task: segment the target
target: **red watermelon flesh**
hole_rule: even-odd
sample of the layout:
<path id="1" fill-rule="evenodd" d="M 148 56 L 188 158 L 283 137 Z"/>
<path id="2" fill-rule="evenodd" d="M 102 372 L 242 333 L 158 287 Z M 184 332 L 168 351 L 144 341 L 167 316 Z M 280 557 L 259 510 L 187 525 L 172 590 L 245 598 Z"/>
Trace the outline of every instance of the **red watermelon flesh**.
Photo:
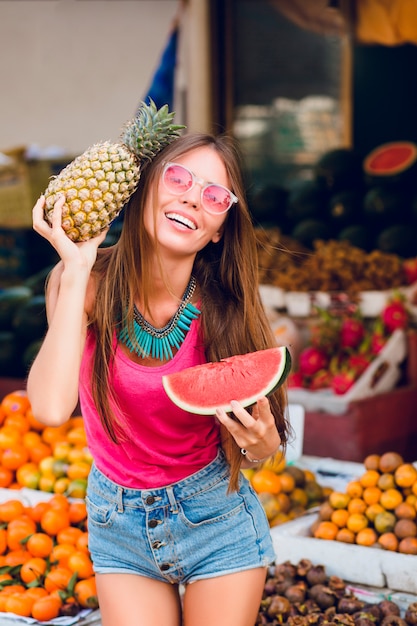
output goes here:
<path id="1" fill-rule="evenodd" d="M 413 142 L 404 141 L 400 142 L 390 142 L 377 147 L 367 156 L 364 162 L 364 170 L 369 174 L 376 176 L 394 175 L 400 172 L 407 170 L 417 160 L 417 146 Z"/>
<path id="2" fill-rule="evenodd" d="M 213 362 L 188 368 L 179 372 L 162 377 L 163 386 L 167 394 L 174 403 L 185 411 L 203 415 L 214 415 L 217 408 L 221 408 L 228 412 L 232 410 L 230 404 L 231 400 L 236 400 L 245 407 L 252 405 L 261 397 L 269 394 L 284 382 L 290 372 L 291 364 L 291 357 L 289 351 L 286 347 L 277 347 L 227 358 L 217 362 Z"/>

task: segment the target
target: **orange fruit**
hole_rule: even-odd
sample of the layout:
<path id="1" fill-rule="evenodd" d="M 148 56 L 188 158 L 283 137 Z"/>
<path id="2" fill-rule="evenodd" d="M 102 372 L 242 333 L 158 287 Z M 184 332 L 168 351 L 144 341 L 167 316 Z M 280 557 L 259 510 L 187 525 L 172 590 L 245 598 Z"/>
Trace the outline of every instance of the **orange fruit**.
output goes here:
<path id="1" fill-rule="evenodd" d="M 77 550 L 88 552 L 89 552 L 88 545 L 88 532 L 84 531 L 82 535 L 77 539 L 76 546 Z"/>
<path id="2" fill-rule="evenodd" d="M 61 509 L 56 508 L 56 509 L 50 507 L 43 513 L 40 522 L 41 529 L 49 535 L 55 536 L 62 530 L 70 525 L 69 516 L 68 511 Z"/>
<path id="3" fill-rule="evenodd" d="M 393 532 L 386 532 L 381 534 L 378 539 L 378 543 L 386 550 L 393 551 L 397 551 L 398 549 L 399 540 Z"/>
<path id="4" fill-rule="evenodd" d="M 341 542 L 346 543 L 352 544 L 355 543 L 355 533 L 347 528 L 345 527 L 339 530 L 336 536 L 336 540 Z"/>
<path id="5" fill-rule="evenodd" d="M 10 550 L 19 550 L 23 547 L 23 542 L 27 540 L 29 536 L 36 532 L 36 524 L 28 515 L 23 515 L 10 521 L 7 528 L 7 543 Z"/>
<path id="6" fill-rule="evenodd" d="M 380 499 L 380 504 L 387 510 L 393 510 L 403 501 L 403 497 L 401 493 L 398 489 L 388 489 L 382 492 Z"/>
<path id="7" fill-rule="evenodd" d="M 402 539 L 399 543 L 398 548 L 398 552 L 405 554 L 408 554 L 417 555 L 417 538 L 415 537 L 407 537 Z"/>
<path id="8" fill-rule="evenodd" d="M 8 546 L 7 545 L 7 532 L 6 528 L 0 528 L 0 555 L 4 554 L 7 550 Z"/>
<path id="9" fill-rule="evenodd" d="M 0 486 L 1 488 L 5 488 L 9 487 L 12 483 L 13 481 L 14 475 L 13 471 L 3 467 L 4 466 L 0 466 Z"/>
<path id="10" fill-rule="evenodd" d="M 0 504 L 0 522 L 9 522 L 14 519 L 20 516 L 24 513 L 24 507 L 23 503 L 19 500 L 15 499 L 10 499 Z"/>
<path id="11" fill-rule="evenodd" d="M 69 525 L 60 530 L 56 535 L 56 539 L 57 543 L 67 543 L 75 545 L 78 539 L 83 533 L 81 529 L 75 526 Z"/>
<path id="12" fill-rule="evenodd" d="M 32 617 L 36 620 L 40 622 L 50 621 L 58 617 L 60 613 L 60 610 L 62 605 L 62 601 L 56 596 L 47 595 L 38 599 L 33 603 L 32 610 Z"/>
<path id="13" fill-rule="evenodd" d="M 396 523 L 394 529 L 394 533 L 400 540 L 409 537 L 417 537 L 417 524 L 413 520 L 407 519 L 399 519 Z"/>
<path id="14" fill-rule="evenodd" d="M 23 413 L 18 412 L 14 412 L 6 416 L 3 423 L 4 426 L 13 428 L 19 431 L 22 435 L 30 430 L 30 425 L 26 417 Z"/>
<path id="15" fill-rule="evenodd" d="M 349 516 L 349 512 L 345 509 L 337 509 L 335 510 L 334 510 L 331 516 L 330 521 L 334 523 L 339 527 L 337 528 L 342 528 L 346 526 L 346 523 Z"/>
<path id="16" fill-rule="evenodd" d="M 2 465 L 6 468 L 12 470 L 16 470 L 22 465 L 28 462 L 29 458 L 29 453 L 23 444 L 17 443 L 12 446 L 4 450 L 2 457 Z"/>
<path id="17" fill-rule="evenodd" d="M 333 491 L 329 496 L 328 500 L 330 505 L 335 509 L 346 509 L 348 505 L 351 498 L 347 493 L 337 491 Z"/>
<path id="18" fill-rule="evenodd" d="M 278 474 L 284 471 L 286 464 L 286 458 L 282 453 L 278 452 L 263 463 L 262 467 L 273 471 Z"/>
<path id="19" fill-rule="evenodd" d="M 50 498 L 49 503 L 51 508 L 60 510 L 67 511 L 69 510 L 70 502 L 66 496 L 62 494 L 56 494 Z"/>
<path id="20" fill-rule="evenodd" d="M 394 512 L 397 518 L 401 518 L 413 520 L 417 517 L 417 511 L 414 505 L 407 501 L 403 501 L 395 508 Z"/>
<path id="21" fill-rule="evenodd" d="M 385 491 L 385 490 L 396 487 L 396 486 L 393 473 L 382 473 L 378 481 L 377 485 L 380 489 Z"/>
<path id="22" fill-rule="evenodd" d="M 31 461 L 38 464 L 45 458 L 51 456 L 52 450 L 50 445 L 42 441 L 39 441 L 31 446 L 29 449 L 29 456 Z"/>
<path id="23" fill-rule="evenodd" d="M 361 477 L 360 475 L 359 481 L 361 485 L 365 488 L 366 487 L 377 486 L 378 481 L 380 477 L 380 473 L 376 470 L 367 470 Z"/>
<path id="24" fill-rule="evenodd" d="M 23 549 L 17 549 L 15 550 L 9 550 L 4 558 L 4 565 L 10 567 L 15 567 L 23 564 L 31 558 L 31 554 L 27 550 Z"/>
<path id="25" fill-rule="evenodd" d="M 281 510 L 279 503 L 276 496 L 270 493 L 264 492 L 260 492 L 258 496 L 267 517 L 268 521 L 271 521 Z M 76 544 L 76 539 L 75 541 L 70 542 Z M 81 530 L 77 528 L 81 534 Z"/>
<path id="26" fill-rule="evenodd" d="M 0 429 L 0 449 L 4 450 L 11 447 L 15 445 L 21 444 L 22 439 L 22 435 L 17 429 L 10 427 L 2 426 Z"/>
<path id="27" fill-rule="evenodd" d="M 62 425 L 57 427 L 47 426 L 43 429 L 42 433 L 42 437 L 43 441 L 51 445 L 55 445 L 58 441 L 61 442 L 65 441 L 66 437 L 67 427 L 66 423 Z"/>
<path id="28" fill-rule="evenodd" d="M 385 510 L 381 505 L 380 503 L 376 503 L 368 506 L 365 512 L 366 517 L 372 522 L 375 520 L 376 515 L 380 513 L 385 511 Z"/>
<path id="29" fill-rule="evenodd" d="M 87 478 L 89 474 L 91 468 L 90 464 L 84 461 L 80 461 L 72 463 L 68 466 L 67 472 L 67 476 L 72 480 Z M 281 478 L 276 475 L 280 482 Z"/>
<path id="30" fill-rule="evenodd" d="M 308 501 L 308 497 L 306 491 L 301 487 L 296 487 L 289 495 L 288 493 L 291 503 L 292 507 L 299 506 L 303 509 L 307 508 Z"/>
<path id="31" fill-rule="evenodd" d="M 330 521 L 321 521 L 318 525 L 314 532 L 314 537 L 317 538 L 327 540 L 335 540 L 336 537 L 339 530 L 339 528 L 334 522 Z"/>
<path id="32" fill-rule="evenodd" d="M 394 514 L 390 511 L 383 510 L 385 511 L 377 514 L 373 522 L 375 528 L 380 535 L 387 532 L 392 532 L 395 526 L 397 519 Z"/>
<path id="33" fill-rule="evenodd" d="M 251 482 L 252 486 L 257 493 L 264 492 L 275 494 L 279 493 L 281 490 L 281 483 L 280 478 L 274 471 L 267 469 L 262 469 L 256 471 L 252 477 Z"/>
<path id="34" fill-rule="evenodd" d="M 72 572 L 77 574 L 77 577 L 81 579 L 88 578 L 94 575 L 93 565 L 90 556 L 86 552 L 80 551 L 75 551 L 74 553 L 69 555 L 68 559 L 67 566 Z"/>
<path id="35" fill-rule="evenodd" d="M 378 535 L 374 529 L 369 527 L 365 527 L 356 534 L 356 544 L 364 546 L 370 546 L 374 545 L 377 541 Z"/>
<path id="36" fill-rule="evenodd" d="M 30 536 L 26 544 L 27 550 L 35 557 L 47 558 L 50 555 L 54 545 L 53 539 L 48 534 L 40 532 L 36 532 Z"/>
<path id="37" fill-rule="evenodd" d="M 367 506 L 366 502 L 363 499 L 359 498 L 353 498 L 349 501 L 347 509 L 350 515 L 351 514 L 362 514 L 366 512 Z"/>
<path id="38" fill-rule="evenodd" d="M 87 440 L 84 425 L 76 426 L 69 429 L 67 433 L 67 441 L 75 446 L 82 447 L 87 446 Z"/>
<path id="39" fill-rule="evenodd" d="M 396 484 L 400 487 L 411 487 L 417 480 L 417 470 L 412 463 L 404 463 L 395 469 L 394 477 Z"/>
<path id="40" fill-rule="evenodd" d="M 76 546 L 72 544 L 66 544 L 62 543 L 60 544 L 56 544 L 53 548 L 51 552 L 50 559 L 51 564 L 56 565 L 67 567 L 68 563 L 68 557 L 77 550 Z"/>
<path id="41" fill-rule="evenodd" d="M 380 455 L 376 454 L 369 454 L 364 460 L 364 466 L 366 470 L 379 470 L 380 464 Z"/>
<path id="42" fill-rule="evenodd" d="M 30 587 L 26 589 L 25 594 L 30 597 L 34 600 L 38 599 L 38 598 L 46 596 L 48 593 L 44 588 L 40 586 L 35 586 L 37 587 Z"/>
<path id="43" fill-rule="evenodd" d="M 347 528 L 353 532 L 357 533 L 368 526 L 369 522 L 368 518 L 362 513 L 355 513 L 350 515 L 348 519 L 346 524 Z"/>
<path id="44" fill-rule="evenodd" d="M 395 452 L 386 452 L 380 456 L 379 469 L 381 473 L 393 473 L 400 465 L 404 463 L 403 457 L 399 453 Z"/>
<path id="45" fill-rule="evenodd" d="M 49 570 L 45 577 L 44 582 L 44 586 L 46 590 L 50 593 L 55 590 L 67 590 L 71 579 L 74 573 L 67 567 L 61 566 L 56 566 Z"/>
<path id="46" fill-rule="evenodd" d="M 98 607 L 98 601 L 97 594 L 95 577 L 93 575 L 92 577 L 77 581 L 74 587 L 74 595 L 76 599 L 80 606 L 84 608 L 97 609 Z"/>
<path id="47" fill-rule="evenodd" d="M 45 425 L 35 418 L 31 407 L 29 407 L 25 413 L 26 418 L 27 418 L 30 425 L 31 430 L 36 431 L 42 431 L 45 427 Z"/>
<path id="48" fill-rule="evenodd" d="M 45 573 L 47 568 L 47 562 L 44 558 L 36 557 L 32 557 L 22 564 L 19 575 L 23 583 L 28 584 L 36 581 L 40 581 L 42 577 Z"/>
<path id="49" fill-rule="evenodd" d="M 71 524 L 79 524 L 87 519 L 87 512 L 86 505 L 85 501 L 74 501 L 70 503 L 68 511 Z"/>
<path id="50" fill-rule="evenodd" d="M 35 463 L 31 462 L 27 462 L 22 465 L 16 470 L 16 480 L 18 484 L 22 487 L 33 489 L 37 489 L 39 485 L 40 473 L 38 467 Z"/>
<path id="51" fill-rule="evenodd" d="M 5 395 L 1 401 L 0 406 L 6 415 L 6 416 L 12 413 L 25 413 L 30 407 L 30 403 L 27 394 L 26 390 L 16 390 Z"/>
<path id="52" fill-rule="evenodd" d="M 280 476 L 282 491 L 286 493 L 290 493 L 294 490 L 296 485 L 294 477 L 289 473 L 284 471 L 280 474 Z"/>
<path id="53" fill-rule="evenodd" d="M 30 596 L 28 596 L 23 592 L 19 593 L 14 593 L 9 595 L 6 601 L 4 609 L 8 612 L 24 617 L 32 617 L 32 608 L 34 601 Z"/>
<path id="54" fill-rule="evenodd" d="M 46 501 L 40 501 L 34 505 L 27 510 L 27 514 L 37 523 L 39 523 L 44 512 L 49 509 L 49 503 Z"/>
<path id="55" fill-rule="evenodd" d="M 374 486 L 372 487 L 366 487 L 363 492 L 362 497 L 362 498 L 368 506 L 369 505 L 374 504 L 379 502 L 381 494 L 381 490 L 378 486 Z"/>
<path id="56" fill-rule="evenodd" d="M 359 481 L 357 480 L 353 480 L 349 481 L 346 487 L 346 492 L 350 497 L 354 498 L 358 498 L 362 496 L 363 491 L 363 487 Z"/>

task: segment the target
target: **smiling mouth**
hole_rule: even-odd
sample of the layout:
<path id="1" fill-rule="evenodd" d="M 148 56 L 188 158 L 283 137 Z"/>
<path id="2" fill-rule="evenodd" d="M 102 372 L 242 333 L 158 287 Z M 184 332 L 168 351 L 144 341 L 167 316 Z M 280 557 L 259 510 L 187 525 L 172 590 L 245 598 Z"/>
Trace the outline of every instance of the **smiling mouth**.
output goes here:
<path id="1" fill-rule="evenodd" d="M 196 224 L 192 221 L 181 215 L 176 213 L 167 213 L 166 216 L 170 221 L 173 221 L 178 223 L 192 230 L 196 230 L 197 228 Z"/>

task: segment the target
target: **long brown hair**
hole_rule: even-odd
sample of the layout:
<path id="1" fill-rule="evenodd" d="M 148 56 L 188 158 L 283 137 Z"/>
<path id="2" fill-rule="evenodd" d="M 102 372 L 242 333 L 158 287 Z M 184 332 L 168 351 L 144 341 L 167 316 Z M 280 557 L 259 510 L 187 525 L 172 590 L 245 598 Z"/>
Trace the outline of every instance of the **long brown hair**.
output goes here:
<path id="1" fill-rule="evenodd" d="M 111 401 L 117 404 L 108 382 L 114 351 L 114 333 L 121 320 L 129 324 L 133 317 L 133 302 L 139 293 L 146 304 L 151 282 L 150 252 L 153 244 L 144 227 L 143 214 L 148 192 L 158 184 L 163 162 L 171 161 L 192 150 L 206 146 L 211 146 L 223 160 L 232 190 L 240 200 L 228 212 L 223 228 L 223 235 L 219 243 L 210 243 L 196 255 L 193 272 L 197 280 L 202 311 L 201 328 L 207 361 L 217 361 L 228 356 L 264 349 L 276 345 L 259 296 L 256 236 L 246 201 L 241 172 L 241 158 L 235 143 L 228 137 L 195 133 L 182 136 L 167 147 L 143 169 L 138 187 L 125 208 L 122 232 L 115 246 L 99 256 L 94 269 L 97 286 L 95 303 L 90 322 L 90 332 L 94 332 L 97 339 L 94 358 L 92 382 L 94 399 L 104 428 L 115 443 L 124 437 L 123 425 L 117 421 L 111 409 Z M 285 418 L 286 394 L 282 386 L 269 399 L 281 439 L 283 453 L 288 439 L 289 425 Z M 223 444 L 231 466 L 231 487 L 236 489 L 242 457 L 239 447 L 227 432 Z"/>

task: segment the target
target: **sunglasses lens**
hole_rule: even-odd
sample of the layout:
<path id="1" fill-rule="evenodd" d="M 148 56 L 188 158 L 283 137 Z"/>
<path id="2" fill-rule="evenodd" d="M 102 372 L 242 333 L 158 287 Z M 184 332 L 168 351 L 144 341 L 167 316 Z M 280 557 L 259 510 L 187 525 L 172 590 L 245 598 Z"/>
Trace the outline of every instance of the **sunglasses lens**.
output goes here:
<path id="1" fill-rule="evenodd" d="M 175 164 L 171 164 L 165 169 L 164 176 L 164 183 L 169 191 L 175 194 L 180 194 L 185 192 L 193 186 L 193 180 L 191 172 L 182 166 Z"/>
<path id="2" fill-rule="evenodd" d="M 232 203 L 231 193 L 225 188 L 221 186 L 213 184 L 205 187 L 203 191 L 203 201 L 205 209 L 209 212 L 215 214 L 220 214 L 226 212 L 230 207 Z"/>

